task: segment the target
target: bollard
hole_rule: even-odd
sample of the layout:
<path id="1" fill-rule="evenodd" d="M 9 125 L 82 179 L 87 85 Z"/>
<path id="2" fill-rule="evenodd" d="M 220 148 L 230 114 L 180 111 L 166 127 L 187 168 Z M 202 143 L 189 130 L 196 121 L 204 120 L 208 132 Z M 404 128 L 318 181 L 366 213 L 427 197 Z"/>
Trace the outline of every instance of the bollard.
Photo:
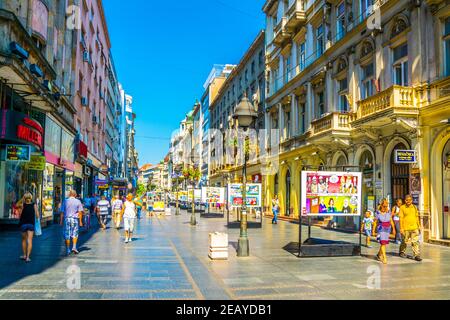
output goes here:
<path id="1" fill-rule="evenodd" d="M 213 260 L 227 260 L 228 258 L 228 234 L 224 233 L 216 232 L 212 233 L 209 233 L 209 258 Z"/>

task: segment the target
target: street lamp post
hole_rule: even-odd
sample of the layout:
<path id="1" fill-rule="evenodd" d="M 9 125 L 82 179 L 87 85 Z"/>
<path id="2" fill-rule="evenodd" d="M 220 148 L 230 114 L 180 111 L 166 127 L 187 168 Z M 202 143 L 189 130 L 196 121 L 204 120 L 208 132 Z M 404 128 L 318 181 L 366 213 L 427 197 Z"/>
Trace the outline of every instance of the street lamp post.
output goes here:
<path id="1" fill-rule="evenodd" d="M 249 256 L 249 244 L 247 228 L 247 217 L 246 194 L 246 181 L 247 183 L 246 174 L 247 159 L 249 152 L 247 146 L 249 141 L 248 140 L 248 135 L 246 135 L 244 145 L 244 158 L 243 175 L 242 198 L 242 209 L 240 227 L 240 236 L 238 240 L 238 244 L 237 257 L 245 257 Z M 238 120 L 238 125 L 246 132 L 257 116 L 254 105 L 249 101 L 244 91 L 244 96 L 240 102 L 237 106 L 234 113 L 233 118 Z"/>
<path id="2" fill-rule="evenodd" d="M 176 208 L 175 215 L 180 215 L 179 204 L 179 174 L 177 174 L 176 187 Z"/>

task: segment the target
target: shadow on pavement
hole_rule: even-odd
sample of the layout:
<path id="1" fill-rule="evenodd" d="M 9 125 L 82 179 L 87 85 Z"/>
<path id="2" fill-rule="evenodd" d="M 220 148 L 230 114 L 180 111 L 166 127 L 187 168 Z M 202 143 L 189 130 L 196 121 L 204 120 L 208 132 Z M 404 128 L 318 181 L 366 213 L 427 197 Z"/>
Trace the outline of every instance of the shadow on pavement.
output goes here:
<path id="1" fill-rule="evenodd" d="M 42 230 L 42 235 L 33 239 L 33 248 L 31 256 L 32 262 L 26 263 L 18 258 L 22 255 L 21 242 L 21 234 L 19 230 L 0 231 L 0 250 L 1 254 L 0 259 L 0 290 L 27 277 L 41 273 L 63 260 L 69 258 L 65 256 L 65 246 L 62 231 L 62 227 L 58 224 L 54 224 Z M 86 244 L 89 240 L 99 229 L 98 222 L 96 219 L 92 219 L 90 230 L 86 233 L 80 230 L 78 242 L 78 249 L 80 253 L 78 257 L 82 256 L 83 253 L 91 250 Z"/>

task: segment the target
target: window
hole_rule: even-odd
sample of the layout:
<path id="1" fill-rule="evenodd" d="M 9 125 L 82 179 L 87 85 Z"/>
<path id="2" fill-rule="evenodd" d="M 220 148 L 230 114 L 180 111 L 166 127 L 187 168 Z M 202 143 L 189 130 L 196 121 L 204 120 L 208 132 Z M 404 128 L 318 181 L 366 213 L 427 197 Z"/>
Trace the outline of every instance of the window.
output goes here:
<path id="1" fill-rule="evenodd" d="M 286 111 L 285 114 L 285 124 L 284 122 L 285 127 L 284 130 L 285 134 L 285 138 L 288 139 L 291 137 L 291 113 L 290 111 Z"/>
<path id="2" fill-rule="evenodd" d="M 316 106 L 316 118 L 318 119 L 322 117 L 325 113 L 324 96 L 324 92 L 322 91 L 316 93 L 316 100 L 317 101 Z"/>
<path id="3" fill-rule="evenodd" d="M 336 29 L 336 40 L 340 40 L 345 34 L 345 2 L 341 2 L 337 7 L 336 10 L 336 20 L 337 24 Z"/>
<path id="4" fill-rule="evenodd" d="M 373 0 L 361 0 L 361 7 L 360 5 L 361 13 L 360 11 L 361 22 L 369 16 L 372 12 L 372 10 Z"/>
<path id="5" fill-rule="evenodd" d="M 255 73 L 255 61 L 252 61 L 251 66 L 251 74 L 254 75 Z"/>
<path id="6" fill-rule="evenodd" d="M 318 26 L 316 30 L 316 57 L 318 58 L 323 54 L 324 50 L 324 33 L 323 26 L 322 24 Z"/>
<path id="7" fill-rule="evenodd" d="M 300 44 L 299 49 L 299 61 L 300 71 L 304 70 L 304 69 L 306 66 L 306 47 L 305 42 L 304 42 Z"/>
<path id="8" fill-rule="evenodd" d="M 299 133 L 302 134 L 305 132 L 306 112 L 305 114 L 305 103 L 300 103 L 299 106 L 299 123 L 298 121 L 299 127 Z"/>
<path id="9" fill-rule="evenodd" d="M 450 17 L 445 19 L 444 26 L 444 72 L 444 76 L 450 76 Z"/>
<path id="10" fill-rule="evenodd" d="M 408 86 L 408 48 L 406 43 L 393 49 L 393 68 L 394 74 L 393 78 L 394 80 L 394 84 L 402 86 Z"/>
<path id="11" fill-rule="evenodd" d="M 373 62 L 369 64 L 361 67 L 361 99 L 365 99 L 373 95 L 374 93 L 374 87 L 373 83 L 374 79 L 374 67 Z"/>
<path id="12" fill-rule="evenodd" d="M 286 84 L 290 79 L 291 60 L 291 57 L 289 56 L 284 59 L 284 78 Z"/>
<path id="13" fill-rule="evenodd" d="M 347 99 L 348 87 L 347 78 L 345 78 L 338 81 L 339 87 L 339 99 L 338 104 L 339 102 L 338 108 L 339 106 L 339 112 L 348 112 L 348 103 Z"/>

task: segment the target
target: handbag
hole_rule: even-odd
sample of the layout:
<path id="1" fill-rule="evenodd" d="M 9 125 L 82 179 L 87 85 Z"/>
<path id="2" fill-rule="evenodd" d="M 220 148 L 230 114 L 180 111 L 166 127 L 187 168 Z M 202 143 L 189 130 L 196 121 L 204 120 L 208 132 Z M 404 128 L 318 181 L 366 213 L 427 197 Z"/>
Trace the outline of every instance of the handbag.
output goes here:
<path id="1" fill-rule="evenodd" d="M 37 236 L 41 236 L 42 234 L 42 232 L 40 220 L 39 218 L 35 218 L 35 235 Z"/>

